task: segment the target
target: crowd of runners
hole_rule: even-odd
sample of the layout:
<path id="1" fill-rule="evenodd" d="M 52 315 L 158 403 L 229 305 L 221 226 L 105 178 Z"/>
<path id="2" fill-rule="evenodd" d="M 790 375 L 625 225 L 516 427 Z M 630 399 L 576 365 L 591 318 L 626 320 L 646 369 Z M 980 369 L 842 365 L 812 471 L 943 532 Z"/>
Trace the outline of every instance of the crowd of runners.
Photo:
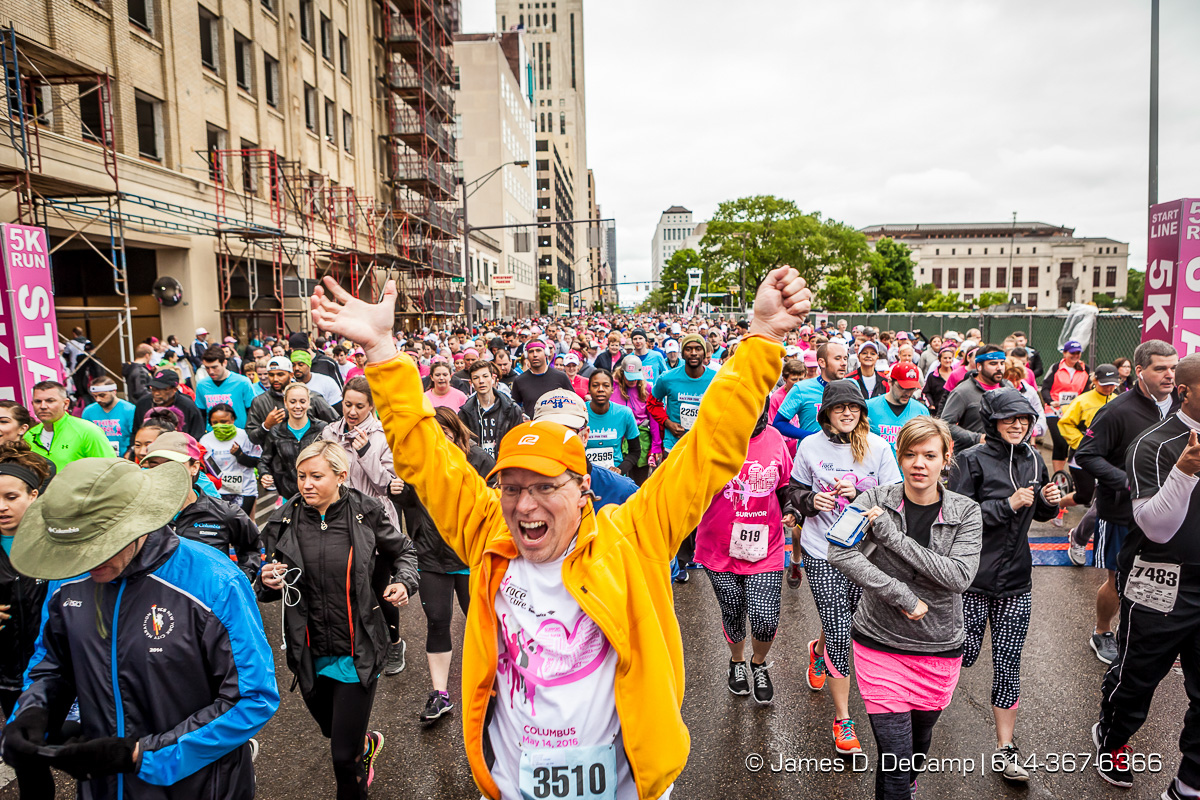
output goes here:
<path id="1" fill-rule="evenodd" d="M 35 385 L 31 406 L 0 400 L 0 698 L 6 718 L 2 750 L 24 798 L 54 797 L 54 769 L 72 775 L 87 798 L 252 798 L 259 731 L 279 707 L 280 687 L 297 689 L 330 751 L 337 798 L 366 798 L 386 736 L 370 724 L 378 684 L 407 668 L 399 615 L 418 600 L 426 619 L 427 694 L 412 709 L 425 725 L 455 713 L 476 786 L 487 798 L 667 798 L 687 761 L 682 640 L 671 585 L 706 577 L 719 605 L 729 692 L 768 705 L 775 695 L 768 657 L 780 623 L 781 594 L 808 585 L 820 625 L 807 633 L 807 686 L 784 689 L 829 693 L 829 755 L 850 758 L 864 750 L 849 700 L 858 691 L 874 743 L 876 798 L 912 798 L 936 723 L 989 634 L 998 780 L 1029 781 L 1017 738 L 1023 649 L 1035 610 L 1028 533 L 1035 520 L 1061 525 L 1069 507 L 1087 509 L 1069 535 L 1070 562 L 1108 570 L 1095 601 L 1095 626 L 1078 637 L 1108 667 L 1092 734 L 1099 777 L 1127 789 L 1141 771 L 1128 742 L 1145 720 L 1157 684 L 1179 663 L 1188 697 L 1178 774 L 1161 788 L 1166 800 L 1200 796 L 1200 365 L 1200 354 L 1180 359 L 1171 345 L 1153 339 L 1113 364 L 1087 365 L 1075 340 L 1052 355 L 1034 351 L 1021 331 L 990 344 L 975 330 L 925 333 L 810 323 L 810 293 L 794 270 L 778 268 L 759 287 L 751 316 L 597 315 L 394 332 L 395 287 L 372 306 L 327 283 L 312 297 L 312 334 L 212 342 L 203 328 L 188 347 L 173 336 L 140 344 L 119 385 L 95 366 L 82 332 L 63 353 L 67 381 Z M 450 637 L 455 603 L 467 615 L 463 642 Z M 268 642 L 261 614 L 279 614 L 281 638 Z M 456 643 L 462 659 L 462 688 L 448 685 Z M 274 649 L 283 649 L 291 676 L 275 675 Z"/>

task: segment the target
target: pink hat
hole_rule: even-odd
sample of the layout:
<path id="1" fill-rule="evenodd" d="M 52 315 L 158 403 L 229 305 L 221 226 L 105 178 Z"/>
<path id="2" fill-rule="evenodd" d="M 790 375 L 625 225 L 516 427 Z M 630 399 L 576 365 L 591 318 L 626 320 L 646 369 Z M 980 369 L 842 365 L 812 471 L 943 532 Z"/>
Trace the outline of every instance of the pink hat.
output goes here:
<path id="1" fill-rule="evenodd" d="M 811 350 L 804 351 L 803 359 L 806 368 L 814 368 L 818 366 L 817 357 L 815 351 Z"/>

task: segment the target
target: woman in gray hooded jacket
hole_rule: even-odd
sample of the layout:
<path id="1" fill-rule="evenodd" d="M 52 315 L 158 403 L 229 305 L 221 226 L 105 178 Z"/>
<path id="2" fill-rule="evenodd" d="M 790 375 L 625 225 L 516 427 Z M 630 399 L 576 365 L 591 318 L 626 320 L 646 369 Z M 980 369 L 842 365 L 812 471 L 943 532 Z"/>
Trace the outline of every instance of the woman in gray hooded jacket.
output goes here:
<path id="1" fill-rule="evenodd" d="M 950 430 L 943 421 L 925 415 L 908 421 L 899 433 L 896 449 L 904 482 L 867 489 L 853 503 L 871 522 L 864 539 L 846 548 L 830 542 L 828 561 L 863 591 L 851 628 L 855 673 L 879 752 L 875 787 L 877 800 L 909 800 L 931 742 L 933 726 L 952 698 L 961 670 L 964 635 L 962 595 L 974 578 L 980 552 L 982 524 L 978 505 L 971 499 L 944 489 L 939 478 L 949 462 L 952 445 Z"/>

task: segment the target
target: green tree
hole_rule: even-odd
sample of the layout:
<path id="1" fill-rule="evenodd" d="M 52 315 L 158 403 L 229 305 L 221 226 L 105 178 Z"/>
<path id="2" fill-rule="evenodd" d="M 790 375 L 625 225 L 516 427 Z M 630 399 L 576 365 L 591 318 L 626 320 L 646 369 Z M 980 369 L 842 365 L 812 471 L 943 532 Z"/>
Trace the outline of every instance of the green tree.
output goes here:
<path id="1" fill-rule="evenodd" d="M 862 284 L 845 275 L 835 275 L 825 279 L 818 292 L 819 301 L 825 311 L 834 312 L 854 312 L 863 310 L 860 288 Z"/>
<path id="2" fill-rule="evenodd" d="M 667 311 L 672 304 L 672 294 L 671 290 L 661 287 L 651 291 L 636 309 L 638 313 L 660 312 Z"/>
<path id="3" fill-rule="evenodd" d="M 889 313 L 902 313 L 907 310 L 905 300 L 893 297 L 887 301 L 884 310 Z"/>
<path id="4" fill-rule="evenodd" d="M 1140 311 L 1144 306 L 1145 273 L 1141 270 L 1129 269 L 1127 281 L 1127 294 L 1125 298 L 1119 299 L 1117 303 L 1132 311 Z"/>
<path id="5" fill-rule="evenodd" d="M 550 307 L 558 303 L 560 295 L 559 289 L 548 281 L 541 281 L 539 284 L 539 297 L 540 313 L 544 315 L 549 313 Z"/>
<path id="6" fill-rule="evenodd" d="M 864 235 L 852 227 L 833 220 L 824 220 L 817 211 L 806 215 L 791 201 L 768 195 L 761 195 L 723 202 L 709 222 L 702 240 L 700 258 L 715 272 L 706 280 L 741 286 L 743 282 L 749 292 L 758 285 L 770 270 L 785 264 L 795 267 L 810 284 L 817 285 L 821 278 L 840 276 L 860 285 L 865 275 L 864 268 L 876 260 Z"/>
<path id="7" fill-rule="evenodd" d="M 1110 309 L 1114 307 L 1115 301 L 1111 296 L 1105 293 L 1093 295 L 1093 300 L 1096 306 L 1100 309 Z"/>
<path id="8" fill-rule="evenodd" d="M 913 270 L 915 265 L 911 257 L 911 250 L 905 245 L 885 237 L 876 242 L 875 253 L 877 257 L 870 265 L 871 284 L 877 291 L 876 302 L 886 307 L 893 299 L 903 300 L 913 288 Z"/>
<path id="9" fill-rule="evenodd" d="M 957 311 L 970 310 L 970 304 L 961 301 L 957 293 L 940 292 L 931 284 L 923 284 L 914 288 L 908 295 L 906 303 L 910 312 L 931 311 Z"/>
<path id="10" fill-rule="evenodd" d="M 1002 291 L 983 292 L 977 300 L 979 308 L 984 309 L 988 308 L 992 306 L 1006 303 L 1008 299 L 1008 295 Z"/>

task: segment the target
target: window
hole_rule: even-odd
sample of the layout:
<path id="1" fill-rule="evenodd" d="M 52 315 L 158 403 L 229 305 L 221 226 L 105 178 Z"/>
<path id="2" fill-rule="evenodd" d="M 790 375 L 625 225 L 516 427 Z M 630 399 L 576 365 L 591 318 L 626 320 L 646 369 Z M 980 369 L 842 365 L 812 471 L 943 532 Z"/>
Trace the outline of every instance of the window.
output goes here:
<path id="1" fill-rule="evenodd" d="M 342 141 L 345 152 L 351 154 L 353 153 L 353 116 L 348 112 L 343 112 L 342 117 Z"/>
<path id="2" fill-rule="evenodd" d="M 954 289 L 958 288 L 958 268 L 952 268 L 948 270 L 949 288 Z"/>
<path id="3" fill-rule="evenodd" d="M 968 248 L 967 251 L 967 255 L 971 255 L 972 253 L 972 248 Z"/>
<path id="4" fill-rule="evenodd" d="M 560 134 L 566 135 L 566 116 L 565 112 L 560 112 Z"/>
<path id="5" fill-rule="evenodd" d="M 940 255 L 940 248 L 936 248 L 935 251 L 935 255 Z"/>
<path id="6" fill-rule="evenodd" d="M 956 248 L 952 248 L 951 251 L 951 255 L 955 255 L 956 253 Z"/>
<path id="7" fill-rule="evenodd" d="M 315 133 L 318 132 L 318 120 L 317 97 L 315 88 L 305 83 L 304 93 L 305 103 L 305 124 L 307 129 Z"/>
<path id="8" fill-rule="evenodd" d="M 1004 253 L 1004 249 L 1002 246 L 1000 249 L 1000 255 L 1003 255 Z"/>
<path id="9" fill-rule="evenodd" d="M 1019 267 L 1014 267 L 1012 271 L 1012 288 L 1021 288 L 1023 280 L 1023 270 Z"/>
<path id="10" fill-rule="evenodd" d="M 243 185 L 243 191 L 249 195 L 258 195 L 258 177 L 255 170 L 254 157 L 244 152 L 257 149 L 257 144 L 243 139 L 240 142 L 240 147 L 243 151 L 241 158 L 241 165 Z"/>
<path id="11" fill-rule="evenodd" d="M 986 289 L 990 288 L 990 282 L 991 270 L 987 267 L 980 268 L 980 278 L 979 285 L 981 289 Z"/>
<path id="12" fill-rule="evenodd" d="M 942 268 L 934 268 L 932 271 L 932 282 L 935 288 L 940 290 L 942 287 Z"/>
<path id="13" fill-rule="evenodd" d="M 201 57 L 202 65 L 220 75 L 219 62 L 219 37 L 218 18 L 202 6 L 199 9 L 199 24 Z"/>
<path id="14" fill-rule="evenodd" d="M 1060 262 L 1060 277 L 1071 278 L 1073 271 L 1073 262 L 1069 261 Z"/>
<path id="15" fill-rule="evenodd" d="M 1108 266 L 1106 269 L 1106 287 L 1116 287 L 1117 283 L 1117 266 Z"/>
<path id="16" fill-rule="evenodd" d="M 280 98 L 280 87 L 279 62 L 269 55 L 264 54 L 264 92 L 267 103 L 273 107 L 278 107 Z"/>
<path id="17" fill-rule="evenodd" d="M 135 93 L 135 104 L 139 155 L 158 161 L 162 160 L 162 122 L 161 113 L 162 103 L 155 99 Z"/>
<path id="18" fill-rule="evenodd" d="M 1007 289 L 1007 267 L 996 267 L 996 279 L 995 288 L 1000 289 Z"/>
<path id="19" fill-rule="evenodd" d="M 147 32 L 153 33 L 153 11 L 152 0 L 128 0 L 128 17 L 130 22 L 140 28 Z"/>
<path id="20" fill-rule="evenodd" d="M 320 40 L 322 57 L 326 60 L 332 63 L 333 57 L 333 36 L 331 20 L 322 13 L 320 16 Z"/>
<path id="21" fill-rule="evenodd" d="M 1032 254 L 1036 254 L 1038 248 L 1034 247 L 1032 249 Z"/>
<path id="22" fill-rule="evenodd" d="M 985 247 L 983 251 L 983 254 L 986 255 L 988 254 L 988 248 Z"/>
<path id="23" fill-rule="evenodd" d="M 103 125 L 100 97 L 100 90 L 95 86 L 89 86 L 84 84 L 79 86 L 79 100 L 78 105 L 81 124 L 81 134 L 84 139 L 99 143 L 102 137 Z"/>
<path id="24" fill-rule="evenodd" d="M 1093 288 L 1097 288 L 1101 286 L 1101 266 L 1095 265 L 1093 271 L 1093 279 L 1092 284 Z"/>
<path id="25" fill-rule="evenodd" d="M 349 58 L 349 44 L 348 37 L 344 34 L 339 32 L 338 36 L 339 42 L 339 66 L 341 74 L 348 77 L 350 73 Z"/>
<path id="26" fill-rule="evenodd" d="M 208 124 L 206 134 L 206 149 L 209 154 L 209 179 L 215 182 L 218 180 L 218 173 L 223 167 L 221 158 L 214 152 L 225 149 L 225 132 L 212 124 Z"/>
<path id="27" fill-rule="evenodd" d="M 336 106 L 334 102 L 326 97 L 324 106 L 325 112 L 325 137 L 327 141 L 335 145 L 337 144 L 336 137 Z"/>
<path id="28" fill-rule="evenodd" d="M 1015 254 L 1020 254 L 1020 249 L 1018 246 L 1015 250 Z"/>
<path id="29" fill-rule="evenodd" d="M 970 289 L 974 289 L 975 271 L 974 269 L 969 268 L 964 270 L 963 281 L 964 288 Z"/>
<path id="30" fill-rule="evenodd" d="M 539 152 L 543 152 L 548 151 L 548 140 L 542 139 L 538 139 L 535 143 L 535 150 Z M 543 169 L 540 165 L 537 169 Z M 544 162 L 539 162 L 540 164 Z"/>
<path id="31" fill-rule="evenodd" d="M 234 36 L 235 73 L 237 86 L 247 92 L 253 92 L 253 64 L 252 60 L 253 50 L 251 42 L 245 37 L 235 31 Z"/>
<path id="32" fill-rule="evenodd" d="M 1027 288 L 1036 288 L 1038 285 L 1038 276 L 1039 272 L 1037 266 L 1032 266 L 1028 268 L 1028 277 Z"/>
<path id="33" fill-rule="evenodd" d="M 273 14 L 275 13 L 275 5 L 274 0 L 261 0 L 261 4 L 263 9 Z"/>
<path id="34" fill-rule="evenodd" d="M 303 41 L 310 44 L 312 43 L 313 33 L 313 11 L 312 0 L 300 0 L 300 34 Z"/>

